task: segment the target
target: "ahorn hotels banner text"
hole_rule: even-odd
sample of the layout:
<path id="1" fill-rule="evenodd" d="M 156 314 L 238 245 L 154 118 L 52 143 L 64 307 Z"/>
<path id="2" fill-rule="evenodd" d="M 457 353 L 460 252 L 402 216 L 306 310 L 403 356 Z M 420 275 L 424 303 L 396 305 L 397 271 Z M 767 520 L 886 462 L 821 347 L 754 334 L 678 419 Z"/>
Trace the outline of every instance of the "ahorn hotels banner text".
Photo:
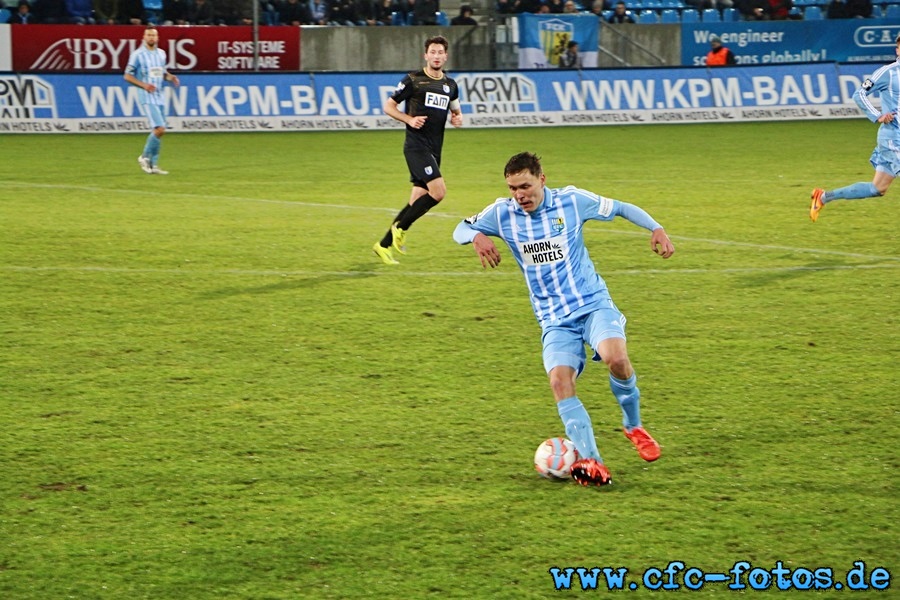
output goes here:
<path id="1" fill-rule="evenodd" d="M 851 118 L 862 118 L 850 96 L 880 64 L 813 63 L 778 66 L 564 71 L 456 72 L 467 127 L 494 127 L 672 123 Z M 399 73 L 181 74 L 181 88 L 167 87 L 170 129 L 177 131 L 268 131 L 378 129 L 403 127 L 381 112 L 382 104 L 404 74 Z M 0 74 L 0 133 L 131 132 L 148 130 L 135 87 L 125 84 L 120 74 L 12 74 Z"/>

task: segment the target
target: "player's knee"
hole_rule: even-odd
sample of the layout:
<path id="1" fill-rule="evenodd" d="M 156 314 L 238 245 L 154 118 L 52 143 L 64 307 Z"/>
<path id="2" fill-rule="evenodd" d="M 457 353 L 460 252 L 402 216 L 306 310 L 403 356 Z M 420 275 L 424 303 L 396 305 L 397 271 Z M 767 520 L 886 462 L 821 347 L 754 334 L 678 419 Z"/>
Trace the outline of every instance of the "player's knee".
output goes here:
<path id="1" fill-rule="evenodd" d="M 562 399 L 570 397 L 574 394 L 574 370 L 559 368 L 554 368 L 549 374 L 549 383 L 554 395 L 557 399 Z"/>
<path id="2" fill-rule="evenodd" d="M 612 375 L 618 379 L 628 379 L 632 375 L 634 371 L 627 354 L 623 353 L 619 353 L 606 357 L 602 357 Z"/>

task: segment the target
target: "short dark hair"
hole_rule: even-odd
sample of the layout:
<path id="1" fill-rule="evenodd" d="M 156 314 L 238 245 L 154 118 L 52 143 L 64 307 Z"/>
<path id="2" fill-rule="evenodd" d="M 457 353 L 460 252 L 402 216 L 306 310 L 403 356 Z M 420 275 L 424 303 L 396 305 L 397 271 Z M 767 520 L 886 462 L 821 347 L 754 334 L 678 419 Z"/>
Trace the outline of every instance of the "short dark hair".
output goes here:
<path id="1" fill-rule="evenodd" d="M 429 46 L 436 44 L 441 45 L 445 48 L 445 52 L 449 51 L 449 41 L 444 37 L 439 35 L 428 38 L 425 42 L 424 48 L 427 53 Z"/>
<path id="2" fill-rule="evenodd" d="M 536 154 L 528 152 L 522 152 L 511 157 L 506 164 L 504 171 L 504 178 L 514 174 L 527 171 L 538 178 L 542 173 L 541 158 Z"/>

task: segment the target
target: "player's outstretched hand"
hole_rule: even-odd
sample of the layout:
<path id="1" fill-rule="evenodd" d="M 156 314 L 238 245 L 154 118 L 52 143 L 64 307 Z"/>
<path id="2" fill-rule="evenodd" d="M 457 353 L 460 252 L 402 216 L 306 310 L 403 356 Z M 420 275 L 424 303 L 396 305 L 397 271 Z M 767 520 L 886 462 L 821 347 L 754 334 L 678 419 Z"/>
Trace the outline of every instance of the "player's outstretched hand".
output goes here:
<path id="1" fill-rule="evenodd" d="M 650 243 L 652 250 L 663 258 L 668 258 L 674 254 L 675 250 L 674 246 L 668 237 L 663 228 L 653 230 Z"/>
<path id="2" fill-rule="evenodd" d="M 479 257 L 484 268 L 490 267 L 493 268 L 500 264 L 501 260 L 500 254 L 493 241 L 486 235 L 479 233 L 473 241 L 473 246 L 476 252 Z"/>

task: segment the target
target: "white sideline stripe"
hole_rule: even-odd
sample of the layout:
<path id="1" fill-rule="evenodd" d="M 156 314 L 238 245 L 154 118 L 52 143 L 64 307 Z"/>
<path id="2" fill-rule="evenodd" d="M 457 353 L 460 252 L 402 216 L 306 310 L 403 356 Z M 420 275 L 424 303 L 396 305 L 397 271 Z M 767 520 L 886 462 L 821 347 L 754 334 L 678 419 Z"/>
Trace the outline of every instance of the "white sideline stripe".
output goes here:
<path id="1" fill-rule="evenodd" d="M 46 266 L 40 267 L 18 266 L 0 266 L 0 271 L 29 273 L 46 272 L 89 272 L 111 274 L 158 274 L 238 276 L 296 276 L 319 277 L 325 276 L 360 277 L 395 275 L 411 277 L 464 277 L 477 276 L 480 271 L 454 272 L 414 272 L 397 270 L 349 271 L 261 270 L 231 269 L 170 269 L 76 266 Z M 807 266 L 759 268 L 691 269 L 633 269 L 604 271 L 604 276 L 628 275 L 713 274 L 763 273 L 782 272 L 888 269 L 900 268 L 900 265 L 890 264 L 866 265 Z M 485 276 L 521 276 L 517 268 L 515 271 L 495 271 L 485 272 Z"/>
<path id="2" fill-rule="evenodd" d="M 878 260 L 900 261 L 900 256 L 884 256 L 811 248 L 807 248 L 699 238 L 671 235 L 672 240 L 728 246 L 746 247 L 767 250 L 775 250 Z M 318 208 L 330 208 L 342 210 L 364 210 L 395 214 L 397 210 L 392 208 L 371 207 L 283 200 L 203 194 L 197 194 L 174 192 L 166 192 L 165 197 L 178 197 L 211 200 L 222 200 L 240 202 L 250 202 Z M 42 184 L 26 182 L 0 181 L 0 184 L 17 187 L 79 190 L 94 193 L 113 193 L 130 194 L 143 196 L 164 194 L 142 190 L 112 189 L 90 186 L 71 186 L 59 184 Z M 597 233 L 646 236 L 644 231 L 625 231 L 607 230 Z M 435 212 L 425 215 L 434 217 L 460 220 L 466 217 L 444 213 Z"/>

